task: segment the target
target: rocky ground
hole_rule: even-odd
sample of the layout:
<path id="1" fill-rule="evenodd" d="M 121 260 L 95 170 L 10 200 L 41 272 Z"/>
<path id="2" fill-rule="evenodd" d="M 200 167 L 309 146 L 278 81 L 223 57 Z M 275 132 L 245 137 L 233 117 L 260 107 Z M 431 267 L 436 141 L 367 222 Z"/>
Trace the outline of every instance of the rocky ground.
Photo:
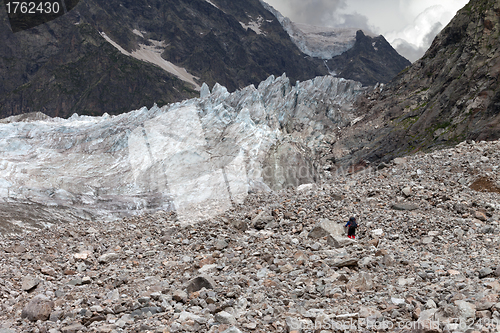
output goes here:
<path id="1" fill-rule="evenodd" d="M 56 224 L 49 229 L 0 238 L 0 332 L 226 332 L 322 332 L 345 331 L 500 332 L 499 234 L 500 188 L 500 142 L 463 143 L 452 149 L 398 159 L 354 174 L 330 171 L 330 177 L 319 185 L 307 185 L 281 192 L 251 194 L 245 203 L 218 217 L 195 225 L 181 225 L 172 213 L 164 212 L 106 223 Z M 351 215 L 357 216 L 360 224 L 355 242 L 343 236 L 343 225 Z"/>

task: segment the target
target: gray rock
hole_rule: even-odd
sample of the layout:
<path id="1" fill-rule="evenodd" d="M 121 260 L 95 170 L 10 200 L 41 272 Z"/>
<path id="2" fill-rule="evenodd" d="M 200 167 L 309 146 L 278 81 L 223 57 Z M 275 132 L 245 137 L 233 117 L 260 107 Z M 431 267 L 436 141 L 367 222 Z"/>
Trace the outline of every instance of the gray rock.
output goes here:
<path id="1" fill-rule="evenodd" d="M 151 298 L 147 296 L 141 296 L 143 297 L 139 297 L 138 300 L 139 303 L 144 304 L 149 303 L 151 300 Z"/>
<path id="2" fill-rule="evenodd" d="M 373 287 L 373 280 L 370 274 L 363 272 L 362 272 L 356 276 L 354 276 L 348 284 L 348 287 L 356 289 L 358 291 L 364 291 L 371 290 Z"/>
<path id="3" fill-rule="evenodd" d="M 229 313 L 225 311 L 221 311 L 221 312 L 216 313 L 214 317 L 215 321 L 221 323 L 221 324 L 234 325 L 236 324 L 236 319 Z"/>
<path id="4" fill-rule="evenodd" d="M 26 318 L 31 321 L 38 321 L 36 320 L 46 321 L 49 317 L 54 307 L 54 302 L 50 301 L 45 295 L 38 295 L 29 302 L 26 305 L 23 309 L 21 314 L 21 318 Z"/>
<path id="5" fill-rule="evenodd" d="M 344 234 L 344 230 L 343 225 L 332 221 L 327 219 L 321 219 L 313 228 L 308 235 L 309 238 L 318 239 L 322 238 L 326 236 L 341 236 Z"/>
<path id="6" fill-rule="evenodd" d="M 334 263 L 333 266 L 338 268 L 352 266 L 357 266 L 358 264 L 358 259 L 356 258 L 348 258 Z"/>
<path id="7" fill-rule="evenodd" d="M 45 266 L 40 269 L 41 273 L 46 275 L 53 276 L 53 277 L 57 276 L 57 272 L 51 267 L 47 266 Z"/>
<path id="8" fill-rule="evenodd" d="M 335 248 L 342 248 L 348 246 L 349 246 L 355 243 L 355 241 L 349 238 L 341 236 L 333 236 L 329 235 L 327 238 L 327 244 Z"/>
<path id="9" fill-rule="evenodd" d="M 475 311 L 476 313 L 476 308 L 474 304 L 469 303 L 463 300 L 458 300 L 453 303 L 457 306 L 458 311 L 458 315 L 461 319 L 465 320 L 470 318 L 474 319 L 476 318 Z"/>
<path id="10" fill-rule="evenodd" d="M 489 301 L 479 301 L 475 303 L 476 309 L 476 311 L 482 311 L 491 309 L 496 303 L 497 302 Z"/>
<path id="11" fill-rule="evenodd" d="M 382 264 L 388 267 L 393 266 L 395 261 L 393 255 L 391 254 L 387 254 L 383 256 L 381 262 Z"/>
<path id="12" fill-rule="evenodd" d="M 231 225 L 232 227 L 241 231 L 246 231 L 248 228 L 248 224 L 247 220 L 236 219 L 231 222 Z"/>
<path id="13" fill-rule="evenodd" d="M 433 321 L 433 318 L 435 314 L 438 310 L 437 308 L 432 308 L 434 309 L 430 309 L 422 311 L 421 310 L 418 320 L 418 322 L 424 322 Z"/>
<path id="14" fill-rule="evenodd" d="M 40 282 L 40 280 L 31 276 L 27 276 L 23 278 L 22 283 L 21 289 L 25 291 L 27 291 L 31 290 L 37 286 Z"/>
<path id="15" fill-rule="evenodd" d="M 435 237 L 424 237 L 422 240 L 422 244 L 431 244 L 433 242 L 434 238 Z"/>
<path id="16" fill-rule="evenodd" d="M 397 203 L 390 206 L 395 210 L 410 211 L 415 210 L 420 208 L 416 205 L 412 203 Z"/>
<path id="17" fill-rule="evenodd" d="M 75 278 L 71 280 L 66 284 L 70 285 L 77 286 L 83 285 L 83 280 L 80 278 Z"/>
<path id="18" fill-rule="evenodd" d="M 61 331 L 63 333 L 77 333 L 77 332 L 82 330 L 86 330 L 86 327 L 79 323 L 75 323 L 68 326 L 62 328 Z"/>
<path id="19" fill-rule="evenodd" d="M 186 289 L 188 294 L 201 290 L 202 288 L 209 289 L 214 289 L 216 285 L 214 280 L 211 277 L 204 275 L 195 278 L 191 280 L 187 283 Z"/>
<path id="20" fill-rule="evenodd" d="M 120 295 L 118 290 L 116 289 L 113 290 L 107 293 L 106 298 L 106 299 L 114 301 L 116 301 L 120 299 Z"/>
<path id="21" fill-rule="evenodd" d="M 383 162 L 381 163 L 377 166 L 377 170 L 382 170 L 391 166 Z"/>
<path id="22" fill-rule="evenodd" d="M 402 190 L 403 195 L 406 197 L 410 197 L 412 194 L 413 193 L 411 187 L 404 187 Z"/>
<path id="23" fill-rule="evenodd" d="M 224 240 L 218 240 L 215 245 L 215 248 L 220 251 L 221 250 L 225 249 L 229 244 Z"/>
<path id="24" fill-rule="evenodd" d="M 487 267 L 483 268 L 479 271 L 479 276 L 480 278 L 484 278 L 491 274 L 495 273 L 494 272 L 491 268 Z"/>
<path id="25" fill-rule="evenodd" d="M 120 257 L 119 254 L 115 253 L 108 253 L 103 255 L 98 258 L 98 262 L 102 264 L 105 263 L 109 263 L 113 261 L 118 259 Z"/>
<path id="26" fill-rule="evenodd" d="M 159 307 L 145 307 L 133 311 L 129 314 L 133 317 L 140 316 L 146 316 L 148 317 L 157 313 L 161 313 L 162 311 L 163 310 Z"/>
<path id="27" fill-rule="evenodd" d="M 200 324 L 204 324 L 207 323 L 208 320 L 205 318 L 201 316 L 185 311 L 182 311 L 179 317 L 179 321 L 182 322 L 184 322 L 188 320 L 192 320 Z"/>
<path id="28" fill-rule="evenodd" d="M 13 246 L 12 246 L 4 248 L 5 252 L 10 253 L 23 253 L 27 251 L 25 247 L 21 245 L 15 245 Z"/>
<path id="29" fill-rule="evenodd" d="M 231 327 L 223 331 L 222 333 L 242 333 L 239 329 L 234 326 Z"/>
<path id="30" fill-rule="evenodd" d="M 53 322 L 57 322 L 59 320 L 63 318 L 64 312 L 62 311 L 54 311 L 50 314 L 49 321 Z"/>
<path id="31" fill-rule="evenodd" d="M 274 218 L 268 211 L 264 210 L 265 211 L 260 212 L 257 216 L 252 219 L 251 224 L 252 227 L 259 230 L 264 229 L 267 225 L 268 224 L 274 221 Z"/>
<path id="32" fill-rule="evenodd" d="M 404 158 L 395 158 L 393 161 L 394 164 L 397 165 L 402 165 L 406 164 L 407 161 L 406 158 L 402 157 Z"/>
<path id="33" fill-rule="evenodd" d="M 437 306 L 435 302 L 431 299 L 429 299 L 425 304 L 425 308 L 428 309 L 432 309 L 437 308 Z"/>
<path id="34" fill-rule="evenodd" d="M 314 242 L 316 243 L 312 244 L 310 248 L 311 248 L 311 250 L 315 251 L 319 251 L 321 248 L 322 247 L 320 243 L 318 242 Z"/>

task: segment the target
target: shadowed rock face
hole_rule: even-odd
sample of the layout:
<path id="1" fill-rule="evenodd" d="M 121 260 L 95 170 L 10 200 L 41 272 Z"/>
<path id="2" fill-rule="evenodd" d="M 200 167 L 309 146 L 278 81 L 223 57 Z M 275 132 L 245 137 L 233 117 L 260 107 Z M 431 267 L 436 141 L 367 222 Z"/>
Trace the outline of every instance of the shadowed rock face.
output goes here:
<path id="1" fill-rule="evenodd" d="M 356 34 L 356 41 L 353 47 L 340 55 L 334 57 L 327 61 L 328 67 L 336 72 L 337 76 L 361 82 L 364 86 L 374 85 L 378 83 L 388 83 L 400 72 L 411 64 L 407 59 L 398 54 L 383 36 L 373 37 L 366 36 L 360 29 Z"/>
<path id="2" fill-rule="evenodd" d="M 150 107 L 155 103 L 162 105 L 196 96 L 195 87 L 151 63 L 138 60 L 122 53 L 136 54 L 151 46 L 164 60 L 186 69 L 188 73 L 211 86 L 218 82 L 233 91 L 251 84 L 257 84 L 272 74 L 280 75 L 286 72 L 293 82 L 327 74 L 327 70 L 320 60 L 306 58 L 292 42 L 275 17 L 256 0 L 236 2 L 222 0 L 206 1 L 164 0 L 140 1 L 116 0 L 105 1 L 82 0 L 71 12 L 46 24 L 13 34 L 5 11 L 0 11 L 0 117 L 39 111 L 51 116 L 68 117 L 75 113 L 87 115 L 118 114 L 145 106 Z"/>
<path id="3" fill-rule="evenodd" d="M 497 1 L 473 0 L 462 9 L 450 23 L 435 39 L 426 54 L 405 71 L 401 73 L 385 88 L 375 90 L 358 101 L 356 109 L 364 119 L 343 133 L 342 139 L 335 146 L 337 164 L 354 164 L 364 159 L 371 161 L 386 161 L 398 156 L 448 145 L 453 145 L 464 140 L 492 140 L 500 138 L 500 89 L 498 77 L 500 72 L 500 50 L 498 40 L 500 33 L 500 5 Z"/>

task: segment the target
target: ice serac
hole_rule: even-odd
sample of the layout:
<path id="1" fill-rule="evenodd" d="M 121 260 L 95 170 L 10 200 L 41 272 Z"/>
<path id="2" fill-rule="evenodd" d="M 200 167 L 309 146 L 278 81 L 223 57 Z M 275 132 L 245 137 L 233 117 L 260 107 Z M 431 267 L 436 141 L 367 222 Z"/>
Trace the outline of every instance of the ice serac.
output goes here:
<path id="1" fill-rule="evenodd" d="M 70 220 L 85 217 L 113 217 L 156 210 L 175 210 L 180 220 L 187 223 L 219 214 L 235 204 L 243 202 L 249 192 L 283 188 L 312 182 L 310 175 L 315 175 L 313 159 L 326 135 L 339 127 L 349 126 L 354 118 L 350 111 L 355 98 L 361 91 L 361 83 L 327 76 L 291 85 L 288 78 L 284 75 L 276 78 L 272 75 L 257 88 L 252 85 L 230 94 L 224 86 L 216 85 L 211 91 L 206 85 L 201 88 L 202 97 L 160 107 L 144 108 L 117 116 L 90 117 L 74 115 L 68 119 L 42 117 L 38 116 L 6 119 L 0 125 L 0 204 L 30 204 L 53 209 L 64 207 L 72 212 Z M 296 153 L 288 158 L 286 152 L 292 147 Z M 298 176 L 297 168 L 306 173 L 305 177 Z M 6 217 L 5 222 L 15 223 Z"/>

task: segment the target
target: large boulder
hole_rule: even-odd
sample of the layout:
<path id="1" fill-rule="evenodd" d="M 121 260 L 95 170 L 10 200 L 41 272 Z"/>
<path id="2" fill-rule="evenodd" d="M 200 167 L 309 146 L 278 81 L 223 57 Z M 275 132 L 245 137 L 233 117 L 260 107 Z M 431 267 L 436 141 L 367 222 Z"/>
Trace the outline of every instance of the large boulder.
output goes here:
<path id="1" fill-rule="evenodd" d="M 34 322 L 38 320 L 45 321 L 48 319 L 54 307 L 54 302 L 49 300 L 49 298 L 41 294 L 36 296 L 29 302 L 26 305 L 23 309 L 21 314 L 21 318 L 26 318 L 31 321 Z"/>
<path id="2" fill-rule="evenodd" d="M 214 289 L 215 285 L 215 283 L 213 279 L 208 276 L 204 275 L 195 278 L 191 280 L 187 283 L 187 287 L 186 287 L 188 294 L 201 290 L 203 288 L 210 289 Z"/>
<path id="3" fill-rule="evenodd" d="M 309 238 L 317 239 L 322 238 L 326 236 L 337 237 L 343 236 L 345 233 L 343 225 L 339 223 L 326 219 L 321 219 L 313 228 L 308 235 Z"/>
<path id="4" fill-rule="evenodd" d="M 327 244 L 335 248 L 342 248 L 353 244 L 355 241 L 351 239 L 344 236 L 328 236 L 327 239 Z"/>

